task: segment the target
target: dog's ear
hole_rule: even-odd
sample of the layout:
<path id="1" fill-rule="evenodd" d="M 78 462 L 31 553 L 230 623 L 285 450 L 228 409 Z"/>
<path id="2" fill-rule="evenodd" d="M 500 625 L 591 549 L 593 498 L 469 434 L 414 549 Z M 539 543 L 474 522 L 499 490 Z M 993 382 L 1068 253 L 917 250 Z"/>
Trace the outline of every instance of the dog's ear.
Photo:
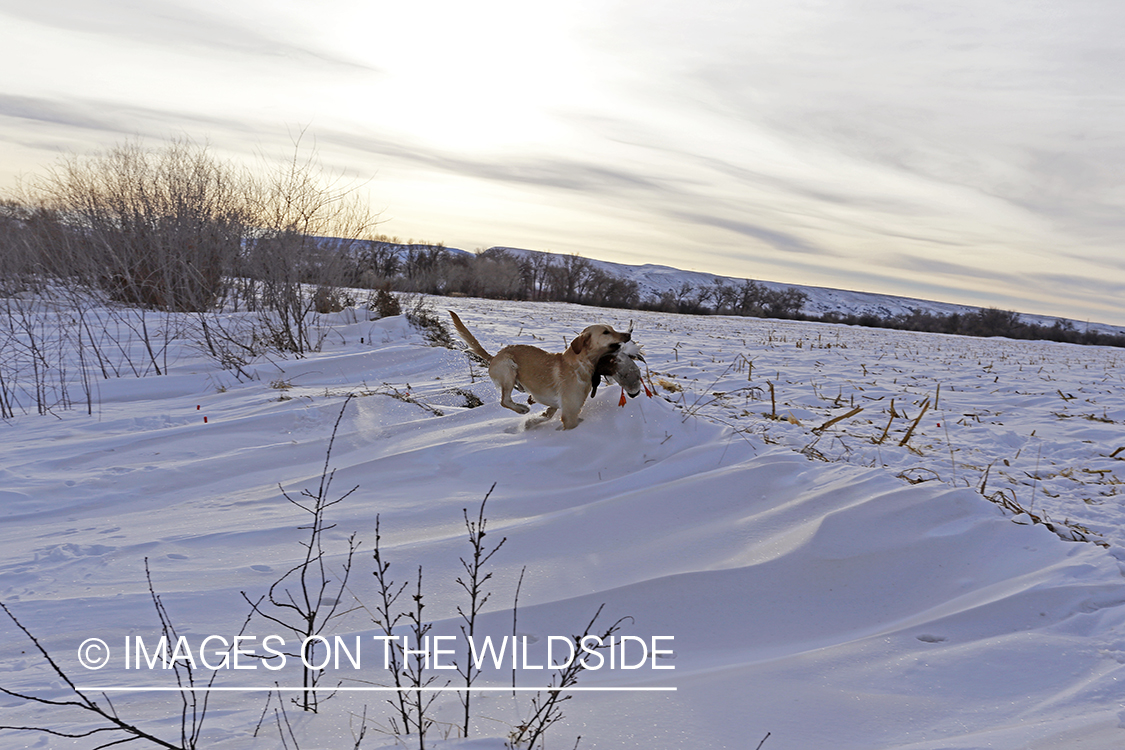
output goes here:
<path id="1" fill-rule="evenodd" d="M 571 342 L 569 349 L 576 355 L 581 354 L 589 345 L 591 336 L 589 332 L 585 331 Z"/>

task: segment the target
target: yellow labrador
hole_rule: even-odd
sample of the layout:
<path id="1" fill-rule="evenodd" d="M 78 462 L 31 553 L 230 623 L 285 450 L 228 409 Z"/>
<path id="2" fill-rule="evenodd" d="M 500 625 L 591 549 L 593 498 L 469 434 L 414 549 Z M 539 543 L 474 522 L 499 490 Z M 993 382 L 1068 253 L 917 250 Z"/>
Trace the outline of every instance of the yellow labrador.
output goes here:
<path id="1" fill-rule="evenodd" d="M 571 429 L 578 425 L 580 411 L 591 390 L 592 378 L 596 364 L 605 354 L 614 352 L 631 339 L 631 334 L 619 332 L 606 325 L 592 325 L 583 330 L 562 353 L 553 354 L 529 345 L 512 345 L 504 347 L 494 356 L 487 352 L 454 312 L 450 311 L 455 328 L 468 345 L 471 351 L 485 360 L 492 380 L 501 393 L 501 405 L 523 415 L 529 412 L 529 406 L 512 401 L 512 391 L 518 386 L 530 393 L 529 402 L 541 403 L 548 407 L 542 416 L 543 421 L 549 420 L 557 411 L 561 411 L 562 429 Z"/>

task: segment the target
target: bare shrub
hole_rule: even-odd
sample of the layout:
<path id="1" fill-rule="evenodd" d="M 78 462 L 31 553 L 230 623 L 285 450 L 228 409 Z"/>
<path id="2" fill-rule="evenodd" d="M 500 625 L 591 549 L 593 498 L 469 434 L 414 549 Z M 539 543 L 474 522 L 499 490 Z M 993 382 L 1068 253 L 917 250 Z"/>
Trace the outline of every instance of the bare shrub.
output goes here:
<path id="1" fill-rule="evenodd" d="M 138 740 L 169 750 L 195 750 L 203 745 L 201 737 L 208 710 L 209 690 L 213 687 L 220 670 L 210 669 L 210 675 L 198 672 L 191 658 L 167 654 L 166 643 L 178 643 L 180 637 L 159 594 L 155 592 L 147 556 L 144 561 L 148 590 L 161 626 L 161 643 L 166 647 L 160 654 L 178 693 L 180 708 L 179 739 L 163 739 L 132 719 L 126 719 L 103 691 L 98 701 L 79 688 L 37 637 L 17 619 L 16 615 L 0 600 L 0 608 L 29 640 L 57 678 L 56 682 L 68 695 L 67 699 L 48 698 L 40 695 L 26 694 L 0 687 L 0 693 L 19 700 L 22 707 L 49 706 L 58 709 L 59 723 L 49 726 L 24 726 L 0 725 L 0 731 L 10 730 L 30 734 L 35 733 L 70 739 L 94 738 L 100 748 L 126 744 Z M 245 631 L 247 620 L 237 633 L 241 636 Z"/>
<path id="2" fill-rule="evenodd" d="M 368 309 L 376 312 L 380 318 L 396 316 L 402 314 L 402 307 L 399 298 L 391 293 L 389 285 L 385 285 L 375 290 L 367 302 Z"/>
<path id="3" fill-rule="evenodd" d="M 459 558 L 466 575 L 457 577 L 456 582 L 465 592 L 469 598 L 468 608 L 456 607 L 463 622 L 460 628 L 466 642 L 471 642 L 476 634 L 477 619 L 492 593 L 485 586 L 492 577 L 492 571 L 485 572 L 485 566 L 491 558 L 506 542 L 507 537 L 502 537 L 490 550 L 485 541 L 487 521 L 484 511 L 487 501 L 495 487 L 494 483 L 482 501 L 475 520 L 470 519 L 466 508 L 462 511 L 472 553 L 468 561 L 464 557 Z M 468 737 L 470 729 L 471 686 L 480 673 L 480 669 L 474 666 L 471 659 L 467 659 L 464 668 L 458 668 L 458 672 L 465 680 L 466 691 L 460 695 L 464 710 L 461 736 Z"/>
<path id="4" fill-rule="evenodd" d="M 326 314 L 340 311 L 355 304 L 355 298 L 345 290 L 324 285 L 317 287 L 313 295 L 313 309 L 320 314 Z"/>
<path id="5" fill-rule="evenodd" d="M 97 155 L 67 158 L 29 189 L 56 222 L 54 242 L 40 244 L 40 254 L 56 272 L 85 281 L 106 291 L 115 301 L 168 311 L 199 311 L 211 308 L 222 296 L 225 277 L 238 254 L 249 216 L 245 199 L 246 176 L 213 158 L 206 146 L 176 139 L 160 149 L 151 150 L 134 140 Z M 59 234 L 70 240 L 60 247 Z"/>
<path id="6" fill-rule="evenodd" d="M 10 296 L 26 288 L 26 284 L 34 277 L 37 269 L 32 247 L 32 233 L 29 226 L 32 212 L 24 206 L 12 200 L 0 201 L 0 296 Z"/>
<path id="7" fill-rule="evenodd" d="M 289 160 L 275 167 L 256 183 L 252 200 L 252 231 L 247 238 L 239 269 L 245 282 L 241 290 L 248 308 L 263 311 L 262 321 L 270 338 L 279 349 L 299 354 L 317 350 L 321 340 L 311 315 L 342 309 L 345 299 L 340 287 L 355 281 L 356 258 L 377 225 L 377 216 L 359 194 L 357 186 L 325 172 L 314 151 L 302 157 L 299 139 Z"/>
<path id="8" fill-rule="evenodd" d="M 430 345 L 453 349 L 455 347 L 453 334 L 449 330 L 443 320 L 434 310 L 425 297 L 406 298 L 406 315 L 411 324 L 421 331 Z"/>
<path id="9" fill-rule="evenodd" d="M 317 712 L 323 700 L 315 689 L 324 671 L 310 667 L 315 646 L 314 639 L 320 637 L 329 621 L 336 617 L 342 592 L 346 590 L 354 553 L 358 545 L 355 532 L 348 537 L 346 558 L 337 581 L 329 581 L 335 574 L 328 573 L 325 535 L 336 526 L 327 522 L 327 511 L 357 491 L 358 485 L 334 499 L 330 499 L 330 488 L 336 471 L 330 467 L 332 448 L 344 413 L 353 396 L 348 395 L 338 415 L 329 440 L 323 469 L 316 493 L 306 489 L 301 494 L 303 500 L 294 498 L 282 490 L 285 499 L 311 516 L 307 525 L 298 528 L 309 532 L 308 540 L 300 543 L 306 552 L 303 557 L 270 586 L 267 596 L 256 601 L 242 591 L 242 595 L 254 614 L 301 637 L 302 653 L 285 655 L 301 659 L 302 666 L 302 695 L 294 701 L 303 711 Z"/>

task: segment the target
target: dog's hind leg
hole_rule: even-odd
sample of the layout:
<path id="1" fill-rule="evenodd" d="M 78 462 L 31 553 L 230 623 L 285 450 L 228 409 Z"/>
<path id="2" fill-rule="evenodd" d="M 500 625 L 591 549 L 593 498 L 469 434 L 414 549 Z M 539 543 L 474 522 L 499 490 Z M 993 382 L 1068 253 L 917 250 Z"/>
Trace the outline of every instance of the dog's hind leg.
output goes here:
<path id="1" fill-rule="evenodd" d="M 501 355 L 493 359 L 489 369 L 489 374 L 495 385 L 501 392 L 501 405 L 520 414 L 527 414 L 530 410 L 529 406 L 517 402 L 512 399 L 512 393 L 516 383 L 518 371 L 516 364 L 512 360 Z"/>
<path id="2" fill-rule="evenodd" d="M 501 388 L 501 405 L 518 413 L 525 414 L 530 411 L 529 406 L 517 402 L 512 399 L 512 392 L 510 388 L 506 389 Z"/>

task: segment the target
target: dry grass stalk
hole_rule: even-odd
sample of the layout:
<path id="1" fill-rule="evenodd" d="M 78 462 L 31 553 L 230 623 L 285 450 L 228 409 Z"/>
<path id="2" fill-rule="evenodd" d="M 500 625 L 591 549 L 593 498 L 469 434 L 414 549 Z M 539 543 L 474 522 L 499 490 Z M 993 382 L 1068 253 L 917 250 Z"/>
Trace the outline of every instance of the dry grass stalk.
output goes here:
<path id="1" fill-rule="evenodd" d="M 813 428 L 813 432 L 820 432 L 845 419 L 847 419 L 856 415 L 863 411 L 863 407 L 856 407 L 845 414 L 841 415 L 829 420 L 818 427 Z"/>
<path id="2" fill-rule="evenodd" d="M 993 464 L 991 462 L 986 468 L 983 474 L 981 484 L 978 491 L 983 496 L 987 497 L 985 488 L 988 480 L 989 474 Z"/>
<path id="3" fill-rule="evenodd" d="M 885 441 L 896 415 L 893 410 L 893 400 L 892 403 L 892 408 L 890 416 L 882 434 L 875 442 L 877 445 L 881 445 Z"/>
<path id="4" fill-rule="evenodd" d="M 911 425 L 906 434 L 900 442 L 899 447 L 906 446 L 914 431 L 930 407 L 930 402 L 928 398 L 923 404 L 920 412 Z"/>

